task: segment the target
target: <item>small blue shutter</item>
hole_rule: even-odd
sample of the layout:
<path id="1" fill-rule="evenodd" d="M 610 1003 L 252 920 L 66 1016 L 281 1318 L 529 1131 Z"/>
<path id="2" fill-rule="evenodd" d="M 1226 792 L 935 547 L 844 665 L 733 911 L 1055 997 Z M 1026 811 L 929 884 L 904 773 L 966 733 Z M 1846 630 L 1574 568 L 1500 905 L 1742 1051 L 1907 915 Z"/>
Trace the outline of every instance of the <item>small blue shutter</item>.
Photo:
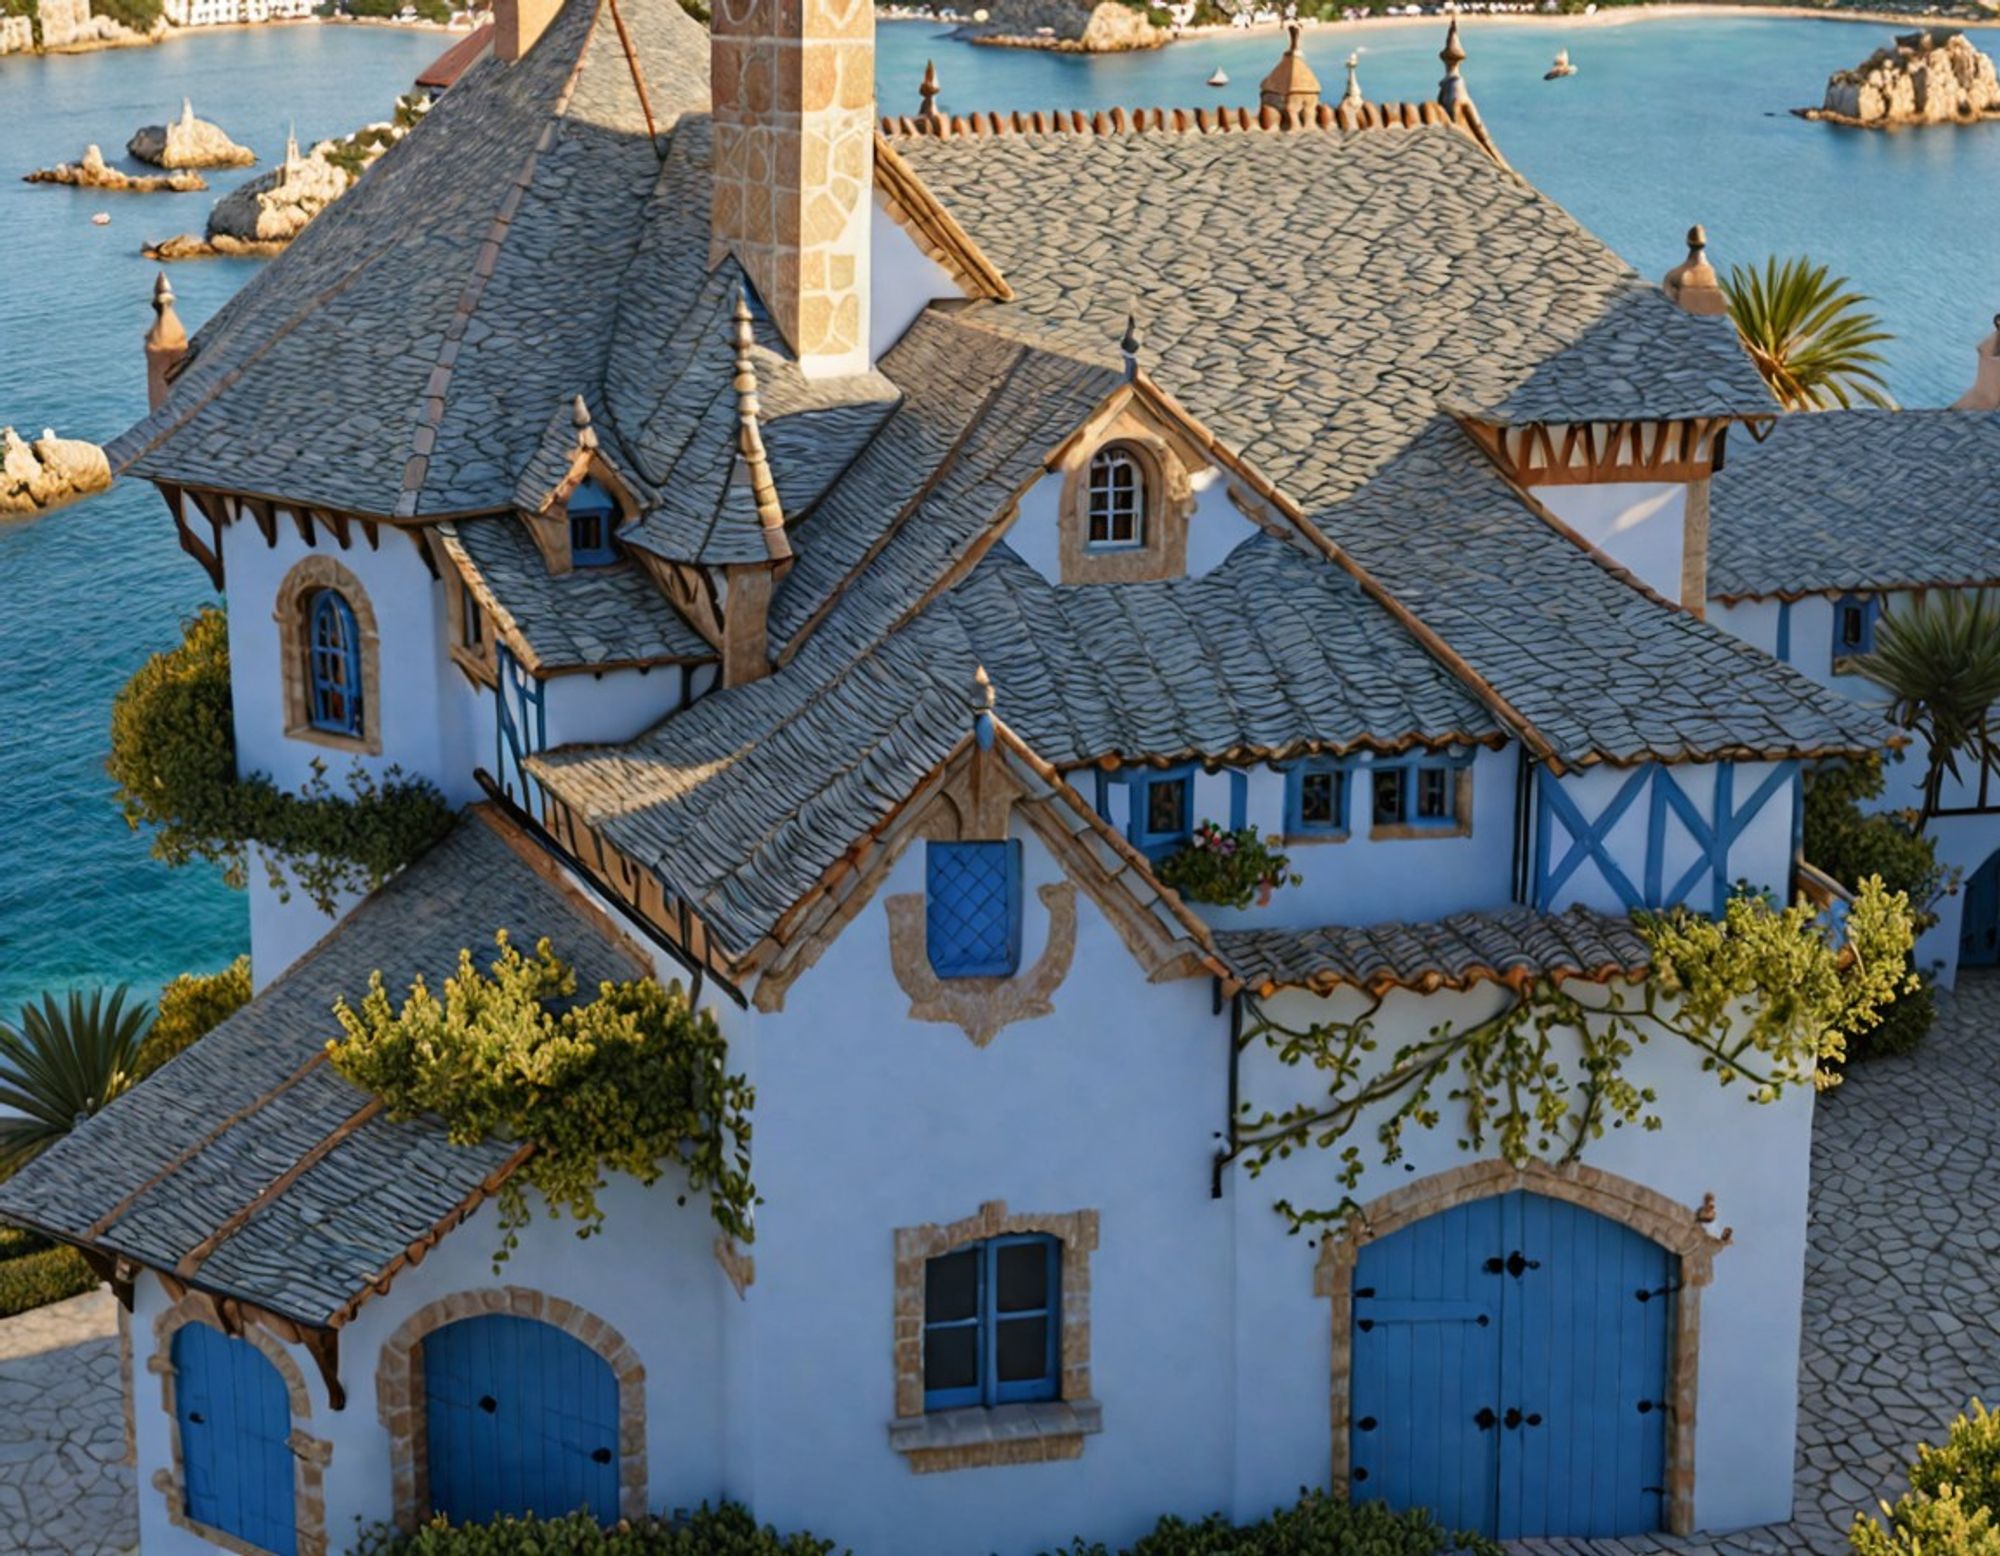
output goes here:
<path id="1" fill-rule="evenodd" d="M 618 1383 L 608 1363 L 583 1343 L 548 1324 L 510 1315 L 489 1315 L 451 1323 L 424 1338 L 423 1353 L 428 1470 L 431 1508 L 457 1522 L 485 1522 L 502 1515 L 559 1517 L 583 1508 L 603 1524 L 618 1518 Z"/>
<path id="2" fill-rule="evenodd" d="M 1021 934 L 1021 861 L 1018 841 L 990 842 L 933 842 L 926 844 L 926 949 L 933 969 L 940 978 L 1011 975 L 1019 966 Z"/>
<path id="3" fill-rule="evenodd" d="M 247 1341 L 227 1336 L 203 1323 L 186 1323 L 174 1333 L 170 1355 L 175 1372 L 175 1410 L 183 1467 L 187 1517 L 205 1527 L 223 1532 L 277 1556 L 296 1556 L 296 1521 L 290 1407 L 286 1385 L 272 1362 Z"/>
<path id="4" fill-rule="evenodd" d="M 579 566 L 606 565 L 618 559 L 613 537 L 618 511 L 608 491 L 596 480 L 584 480 L 571 494 L 565 506 L 570 525 L 572 563 Z"/>

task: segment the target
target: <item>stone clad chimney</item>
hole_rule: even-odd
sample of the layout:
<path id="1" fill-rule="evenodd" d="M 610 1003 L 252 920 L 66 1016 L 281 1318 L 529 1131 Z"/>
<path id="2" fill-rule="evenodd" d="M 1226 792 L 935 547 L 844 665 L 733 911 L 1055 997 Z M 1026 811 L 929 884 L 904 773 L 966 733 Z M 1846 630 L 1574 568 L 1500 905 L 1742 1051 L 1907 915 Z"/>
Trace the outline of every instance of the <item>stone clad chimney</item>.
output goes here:
<path id="1" fill-rule="evenodd" d="M 494 26 L 493 57 L 502 62 L 512 62 L 522 57 L 538 39 L 561 9 L 562 0 L 493 0 L 492 11 Z"/>
<path id="2" fill-rule="evenodd" d="M 1319 106 L 1321 90 L 1319 81 L 1303 58 L 1300 48 L 1301 26 L 1295 22 L 1289 25 L 1290 44 L 1286 52 L 1260 85 L 1260 102 L 1262 106 L 1282 111 L 1289 109 L 1300 115 L 1310 114 Z"/>
<path id="3" fill-rule="evenodd" d="M 167 275 L 163 270 L 157 278 L 153 294 L 154 321 L 145 338 L 145 352 L 149 411 L 158 409 L 167 397 L 170 373 L 188 353 L 188 338 L 174 307 L 175 298 Z"/>
<path id="4" fill-rule="evenodd" d="M 1977 372 L 1974 387 L 1952 404 L 1955 410 L 1988 411 L 2000 410 L 2000 314 L 1994 317 L 1994 331 L 1977 346 Z"/>
<path id="5" fill-rule="evenodd" d="M 1706 258 L 1706 239 L 1703 227 L 1697 223 L 1687 234 L 1689 252 L 1683 263 L 1669 271 L 1662 281 L 1662 287 L 1667 297 L 1692 314 L 1707 316 L 1724 316 L 1728 310 L 1727 298 L 1720 286 L 1716 273 Z"/>
<path id="6" fill-rule="evenodd" d="M 807 376 L 829 376 L 868 368 L 869 245 L 874 141 L 874 14 L 871 0 L 717 0 L 711 18 L 711 80 L 714 126 L 711 264 L 733 254 Z"/>

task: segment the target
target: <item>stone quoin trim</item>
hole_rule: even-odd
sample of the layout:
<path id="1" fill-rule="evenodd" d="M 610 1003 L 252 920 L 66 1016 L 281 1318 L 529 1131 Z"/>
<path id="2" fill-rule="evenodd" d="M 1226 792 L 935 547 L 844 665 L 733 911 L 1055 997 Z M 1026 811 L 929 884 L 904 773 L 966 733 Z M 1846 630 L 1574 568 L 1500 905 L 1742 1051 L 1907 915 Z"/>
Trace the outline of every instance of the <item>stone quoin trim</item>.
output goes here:
<path id="1" fill-rule="evenodd" d="M 273 617 L 279 628 L 286 737 L 358 753 L 378 755 L 382 752 L 380 696 L 380 643 L 377 619 L 364 587 L 352 572 L 332 556 L 317 553 L 303 558 L 286 575 L 279 586 Z M 359 739 L 314 727 L 311 722 L 309 688 L 309 627 L 305 610 L 306 599 L 313 591 L 324 588 L 338 591 L 351 609 L 360 635 L 362 733 Z"/>
<path id="2" fill-rule="evenodd" d="M 458 1320 L 490 1315 L 508 1315 L 541 1321 L 582 1342 L 609 1364 L 617 1381 L 619 1405 L 619 1516 L 638 1519 L 648 1512 L 644 1367 L 634 1350 L 612 1326 L 572 1302 L 528 1288 L 509 1286 L 454 1292 L 413 1312 L 383 1345 L 376 1372 L 377 1414 L 389 1434 L 394 1526 L 407 1533 L 414 1531 L 430 1511 L 422 1343 L 426 1335 Z"/>
<path id="3" fill-rule="evenodd" d="M 153 1320 L 154 1346 L 145 1366 L 161 1379 L 162 1403 L 168 1422 L 170 1467 L 156 1471 L 151 1484 L 165 1499 L 169 1520 L 177 1527 L 238 1556 L 268 1556 L 263 1548 L 193 1520 L 187 1513 L 185 1469 L 176 1405 L 176 1375 L 170 1347 L 175 1333 L 189 1323 L 204 1323 L 227 1333 L 210 1298 L 199 1292 L 191 1292 L 164 1310 Z M 334 1446 L 309 1434 L 298 1424 L 311 1416 L 311 1401 L 304 1375 L 283 1344 L 259 1325 L 245 1324 L 237 1337 L 255 1346 L 276 1368 L 285 1385 L 294 1426 L 287 1439 L 295 1465 L 294 1489 L 298 1556 L 328 1556 L 324 1479 Z"/>
<path id="4" fill-rule="evenodd" d="M 1681 1536 L 1693 1532 L 1701 1289 L 1712 1281 L 1714 1255 L 1731 1242 L 1731 1232 L 1712 1236 L 1704 1219 L 1713 1215 L 1712 1201 L 1696 1211 L 1640 1184 L 1578 1162 L 1553 1168 L 1535 1161 L 1519 1169 L 1501 1159 L 1467 1164 L 1414 1182 L 1374 1200 L 1322 1240 L 1314 1274 L 1314 1294 L 1331 1299 L 1332 1347 L 1331 1386 L 1332 1484 L 1335 1495 L 1345 1497 L 1350 1490 L 1353 1275 L 1361 1245 L 1457 1206 L 1521 1189 L 1584 1208 L 1638 1232 L 1680 1259 L 1680 1279 L 1670 1351 L 1670 1428 L 1667 1434 L 1665 1520 L 1667 1532 Z"/>
<path id="5" fill-rule="evenodd" d="M 1091 1209 L 1062 1213 L 1010 1213 L 1004 1201 L 989 1201 L 962 1221 L 899 1228 L 895 1231 L 894 1346 L 895 1419 L 889 1427 L 891 1446 L 905 1456 L 915 1474 L 1080 1458 L 1085 1436 L 1101 1431 L 1101 1408 L 1092 1395 L 1090 1364 L 1090 1260 L 1098 1245 L 1099 1213 Z M 926 1261 L 991 1237 L 1031 1233 L 1050 1235 L 1060 1243 L 1059 1399 L 1049 1403 L 924 1412 L 923 1347 Z"/>

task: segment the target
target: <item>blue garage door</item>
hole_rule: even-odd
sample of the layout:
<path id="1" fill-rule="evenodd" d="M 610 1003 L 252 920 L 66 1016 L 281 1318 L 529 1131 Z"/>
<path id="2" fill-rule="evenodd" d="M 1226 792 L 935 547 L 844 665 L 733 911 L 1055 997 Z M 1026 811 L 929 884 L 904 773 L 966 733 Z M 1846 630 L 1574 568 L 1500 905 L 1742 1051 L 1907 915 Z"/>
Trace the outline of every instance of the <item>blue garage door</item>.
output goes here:
<path id="1" fill-rule="evenodd" d="M 175 1407 L 184 1472 L 187 1517 L 278 1556 L 295 1556 L 294 1458 L 287 1443 L 291 1429 L 290 1402 L 284 1381 L 269 1359 L 248 1342 L 199 1323 L 187 1323 L 175 1332 L 170 1350 L 175 1376 Z"/>
<path id="2" fill-rule="evenodd" d="M 1563 1536 L 1614 1537 L 1656 1530 L 1663 1520 L 1670 1321 L 1678 1260 L 1636 1232 L 1575 1206 L 1519 1191 L 1457 1207 L 1363 1246 L 1354 1274 L 1351 1471 L 1354 1497 L 1430 1508 L 1442 1523 L 1504 1539 Z"/>
<path id="3" fill-rule="evenodd" d="M 501 1515 L 560 1516 L 583 1508 L 605 1524 L 618 1518 L 618 1387 L 610 1366 L 583 1343 L 540 1321 L 494 1314 L 463 1320 L 434 1331 L 423 1342 L 430 1500 L 434 1510 L 457 1522 L 482 1522 Z"/>

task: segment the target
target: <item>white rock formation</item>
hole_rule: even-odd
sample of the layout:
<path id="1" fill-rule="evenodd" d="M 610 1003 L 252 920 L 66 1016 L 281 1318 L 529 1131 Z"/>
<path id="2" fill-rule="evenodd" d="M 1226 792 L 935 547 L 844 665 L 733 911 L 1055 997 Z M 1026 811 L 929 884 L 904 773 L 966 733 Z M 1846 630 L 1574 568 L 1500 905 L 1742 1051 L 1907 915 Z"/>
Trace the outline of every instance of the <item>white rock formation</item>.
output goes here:
<path id="1" fill-rule="evenodd" d="M 98 146 L 92 143 L 77 163 L 61 163 L 23 175 L 26 182 L 52 183 L 122 192 L 197 192 L 208 189 L 207 182 L 198 174 L 187 170 L 155 175 L 131 175 L 106 163 Z"/>
<path id="2" fill-rule="evenodd" d="M 1152 25 L 1143 10 L 1112 0 L 997 0 L 985 22 L 962 29 L 960 35 L 980 44 L 1041 48 L 1067 52 L 1114 52 L 1155 48 L 1171 40 L 1168 30 Z"/>
<path id="3" fill-rule="evenodd" d="M 0 519 L 34 516 L 109 487 L 112 479 L 106 455 L 97 445 L 80 440 L 60 439 L 49 429 L 31 443 L 20 438 L 12 427 L 0 428 Z"/>
<path id="4" fill-rule="evenodd" d="M 289 141 L 284 164 L 271 172 L 250 180 L 220 200 L 210 214 L 207 231 L 211 239 L 225 236 L 248 242 L 288 242 L 297 235 L 316 214 L 342 195 L 352 182 L 344 171 L 315 155 L 301 157 L 294 139 Z"/>
<path id="5" fill-rule="evenodd" d="M 2000 82 L 1993 59 L 1975 48 L 1962 33 L 1936 27 L 1898 37 L 1893 47 L 1879 50 L 1855 70 L 1836 72 L 1829 80 L 1822 108 L 1814 116 L 1870 127 L 1886 127 L 1964 122 L 2000 112 Z"/>
<path id="6" fill-rule="evenodd" d="M 174 123 L 141 127 L 128 142 L 128 152 L 138 159 L 167 168 L 250 166 L 256 159 L 252 151 L 233 142 L 217 125 L 195 118 L 190 102 L 184 98 L 182 114 Z"/>

